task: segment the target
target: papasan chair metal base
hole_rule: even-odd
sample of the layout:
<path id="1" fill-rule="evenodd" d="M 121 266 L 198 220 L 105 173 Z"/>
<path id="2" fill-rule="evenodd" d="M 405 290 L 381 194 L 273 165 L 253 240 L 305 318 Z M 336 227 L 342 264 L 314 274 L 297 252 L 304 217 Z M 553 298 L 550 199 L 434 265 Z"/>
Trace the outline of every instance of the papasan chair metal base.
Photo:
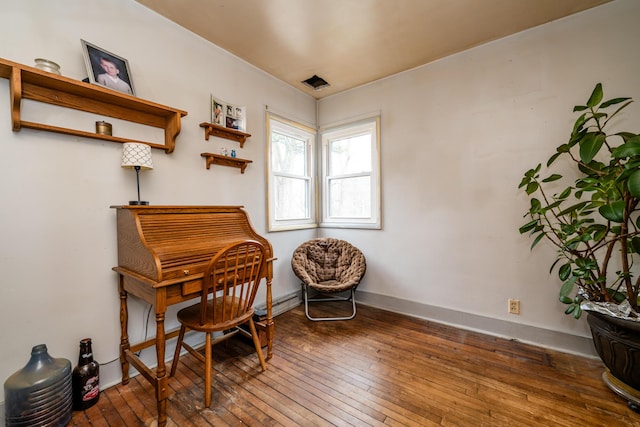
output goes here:
<path id="1" fill-rule="evenodd" d="M 308 319 L 313 321 L 348 320 L 355 318 L 356 313 L 355 290 L 364 275 L 366 268 L 366 259 L 360 250 L 346 241 L 333 238 L 316 238 L 308 241 L 300 245 L 294 252 L 292 258 L 292 268 L 297 277 L 302 280 L 302 289 L 305 306 L 305 314 Z M 320 317 L 312 317 L 309 312 L 309 302 L 335 302 L 338 301 L 352 301 L 352 314 L 348 316 Z M 319 293 L 321 297 L 310 297 L 310 290 Z M 349 292 L 349 297 L 336 296 L 339 294 Z"/>
<path id="2" fill-rule="evenodd" d="M 305 314 L 308 319 L 314 321 L 348 320 L 353 319 L 356 314 L 355 287 L 350 289 L 350 297 L 337 297 L 315 298 L 310 298 L 307 286 L 303 282 L 302 286 L 303 290 L 303 295 L 305 306 Z M 352 313 L 350 316 L 338 317 L 312 317 L 309 313 L 309 302 L 339 302 L 342 301 L 352 301 Z"/>

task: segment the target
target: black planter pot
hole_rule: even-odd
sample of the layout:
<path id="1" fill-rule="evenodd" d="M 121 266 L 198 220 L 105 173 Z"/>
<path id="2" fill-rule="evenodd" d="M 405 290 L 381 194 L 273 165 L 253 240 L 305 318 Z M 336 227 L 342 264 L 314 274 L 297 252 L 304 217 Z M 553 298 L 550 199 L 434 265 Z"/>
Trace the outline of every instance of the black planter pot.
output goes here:
<path id="1" fill-rule="evenodd" d="M 630 321 L 609 316 L 594 312 L 588 312 L 587 319 L 591 330 L 596 351 L 606 367 L 603 376 L 603 380 L 611 390 L 628 400 L 629 406 L 637 412 L 640 405 L 640 322 Z"/>

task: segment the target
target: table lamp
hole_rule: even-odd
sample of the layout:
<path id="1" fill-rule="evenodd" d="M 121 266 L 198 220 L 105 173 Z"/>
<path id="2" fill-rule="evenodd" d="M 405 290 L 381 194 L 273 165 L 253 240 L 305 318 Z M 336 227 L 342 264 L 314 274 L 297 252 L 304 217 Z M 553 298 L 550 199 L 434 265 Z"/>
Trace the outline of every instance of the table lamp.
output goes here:
<path id="1" fill-rule="evenodd" d="M 121 167 L 126 168 L 135 169 L 136 173 L 137 189 L 138 201 L 129 201 L 129 205 L 149 205 L 149 201 L 141 201 L 140 196 L 139 173 L 141 169 L 144 170 L 153 169 L 151 150 L 150 146 L 145 144 L 129 142 L 123 144 L 123 150 Z"/>

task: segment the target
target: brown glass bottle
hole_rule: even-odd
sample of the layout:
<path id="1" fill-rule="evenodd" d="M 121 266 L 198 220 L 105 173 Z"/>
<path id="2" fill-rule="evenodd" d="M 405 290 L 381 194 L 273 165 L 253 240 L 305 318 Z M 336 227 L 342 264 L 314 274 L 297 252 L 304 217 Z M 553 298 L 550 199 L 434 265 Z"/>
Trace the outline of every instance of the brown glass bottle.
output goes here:
<path id="1" fill-rule="evenodd" d="M 78 364 L 74 369 L 72 375 L 73 403 L 73 409 L 79 411 L 87 409 L 97 403 L 99 396 L 99 364 L 93 360 L 91 342 L 91 338 L 86 338 L 80 341 L 80 348 Z"/>

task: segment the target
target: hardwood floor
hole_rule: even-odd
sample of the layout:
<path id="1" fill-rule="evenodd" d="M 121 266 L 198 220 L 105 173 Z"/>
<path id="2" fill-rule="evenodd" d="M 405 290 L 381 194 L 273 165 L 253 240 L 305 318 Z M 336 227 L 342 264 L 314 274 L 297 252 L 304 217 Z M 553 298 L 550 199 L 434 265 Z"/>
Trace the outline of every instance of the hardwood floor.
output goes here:
<path id="1" fill-rule="evenodd" d="M 203 408 L 204 395 L 202 374 L 205 367 L 190 355 L 182 355 L 176 376 L 170 380 L 171 394 L 168 406 L 169 426 L 347 426 L 640 426 L 640 415 L 627 408 L 626 402 L 608 389 L 601 380 L 602 366 L 601 362 L 450 327 L 360 305 L 355 320 L 334 322 L 311 322 L 304 317 L 304 307 L 300 306 L 276 318 L 274 354 L 266 372 L 260 372 L 258 360 L 248 339 L 235 338 L 214 348 L 213 402 L 210 408 Z M 70 426 L 150 426 L 156 423 L 156 409 L 153 390 L 143 377 L 137 376 L 126 386 L 119 385 L 103 391 L 98 404 L 84 412 L 75 412 Z"/>

